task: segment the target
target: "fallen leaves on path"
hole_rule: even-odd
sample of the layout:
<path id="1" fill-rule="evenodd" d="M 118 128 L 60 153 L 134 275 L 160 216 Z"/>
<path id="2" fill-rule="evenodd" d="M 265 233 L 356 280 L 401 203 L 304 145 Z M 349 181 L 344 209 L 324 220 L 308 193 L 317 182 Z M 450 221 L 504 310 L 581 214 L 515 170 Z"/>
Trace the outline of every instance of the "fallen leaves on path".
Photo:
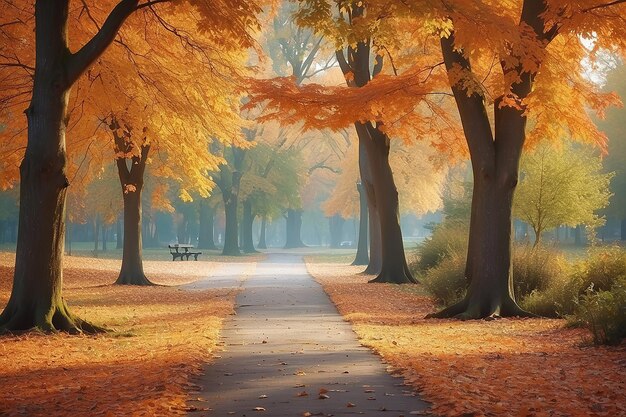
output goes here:
<path id="1" fill-rule="evenodd" d="M 0 341 L 0 415 L 57 416 L 67 415 L 96 416 L 129 416 L 182 415 L 188 411 L 186 400 L 190 392 L 200 389 L 190 381 L 200 372 L 202 364 L 211 360 L 211 352 L 216 346 L 223 319 L 233 312 L 235 291 L 227 289 L 198 291 L 185 291 L 176 287 L 159 286 L 151 287 L 111 286 L 118 273 L 119 261 L 83 258 L 68 258 L 65 270 L 65 297 L 73 313 L 80 317 L 115 330 L 111 333 L 94 336 L 71 336 L 64 334 L 43 335 L 32 333 L 16 336 L 4 336 Z M 149 276 L 154 282 L 167 285 L 182 284 L 212 275 L 215 265 L 208 262 L 155 263 L 146 261 L 146 271 L 160 271 Z M 9 296 L 12 277 L 12 255 L 0 254 L 0 304 L 5 305 Z"/>
<path id="2" fill-rule="evenodd" d="M 564 328 L 564 320 L 528 319 L 505 319 L 489 321 L 424 320 L 423 316 L 435 310 L 433 303 L 417 285 L 367 284 L 368 276 L 357 275 L 363 268 L 307 262 L 308 270 L 323 286 L 343 316 L 351 322 L 362 343 L 378 352 L 391 367 L 391 371 L 401 375 L 420 392 L 423 399 L 432 403 L 431 411 L 442 416 L 607 416 L 626 415 L 626 346 L 608 347 L 581 347 L 585 330 Z"/>

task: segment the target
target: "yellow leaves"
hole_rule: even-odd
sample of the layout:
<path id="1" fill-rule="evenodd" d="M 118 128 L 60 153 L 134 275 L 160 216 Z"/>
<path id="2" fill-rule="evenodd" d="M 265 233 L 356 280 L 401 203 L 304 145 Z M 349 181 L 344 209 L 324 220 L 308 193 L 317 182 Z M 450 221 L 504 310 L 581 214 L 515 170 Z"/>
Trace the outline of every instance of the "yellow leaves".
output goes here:
<path id="1" fill-rule="evenodd" d="M 124 184 L 124 194 L 127 194 L 136 192 L 137 190 L 136 186 L 133 184 Z"/>
<path id="2" fill-rule="evenodd" d="M 192 202 L 193 200 L 192 196 L 189 193 L 186 189 L 181 189 L 179 193 L 179 199 L 184 202 Z"/>

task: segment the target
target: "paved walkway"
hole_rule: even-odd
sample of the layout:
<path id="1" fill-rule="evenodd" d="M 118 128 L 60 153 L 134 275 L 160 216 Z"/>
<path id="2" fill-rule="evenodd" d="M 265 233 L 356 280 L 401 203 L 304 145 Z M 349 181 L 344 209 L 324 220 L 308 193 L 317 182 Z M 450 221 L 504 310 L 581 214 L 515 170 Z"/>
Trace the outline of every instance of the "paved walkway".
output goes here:
<path id="1" fill-rule="evenodd" d="M 210 411 L 192 412 L 191 416 L 256 416 L 287 417 L 310 416 L 409 416 L 426 407 L 402 382 L 386 373 L 385 366 L 376 355 L 360 345 L 349 323 L 345 322 L 322 289 L 307 272 L 300 255 L 270 254 L 267 260 L 258 264 L 256 272 L 244 281 L 222 278 L 225 282 L 236 282 L 244 287 L 237 300 L 237 314 L 227 321 L 223 332 L 224 350 L 214 363 L 207 365 L 204 376 L 196 382 L 204 388 L 200 395 L 204 402 L 189 401 L 189 406 L 210 407 Z"/>

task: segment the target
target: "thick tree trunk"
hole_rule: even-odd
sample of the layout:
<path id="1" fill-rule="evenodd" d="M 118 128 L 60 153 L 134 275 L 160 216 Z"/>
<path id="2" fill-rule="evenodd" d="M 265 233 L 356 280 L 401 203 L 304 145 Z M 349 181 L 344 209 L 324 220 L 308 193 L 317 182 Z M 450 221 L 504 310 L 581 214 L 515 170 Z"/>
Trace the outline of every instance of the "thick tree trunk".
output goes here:
<path id="1" fill-rule="evenodd" d="M 73 255 L 72 254 L 72 241 L 73 237 L 72 234 L 73 224 L 70 222 L 66 222 L 66 230 L 67 228 L 66 235 L 66 248 L 67 246 L 66 253 L 69 256 Z"/>
<path id="2" fill-rule="evenodd" d="M 369 219 L 368 210 L 367 195 L 362 182 L 357 182 L 357 188 L 359 195 L 359 203 L 360 207 L 359 214 L 359 225 L 357 249 L 356 255 L 352 265 L 368 265 L 369 261 L 368 248 L 368 223 Z"/>
<path id="3" fill-rule="evenodd" d="M 470 319 L 505 316 L 527 316 L 528 314 L 519 308 L 514 299 L 512 280 L 511 253 L 511 213 L 513 190 L 512 183 L 507 181 L 497 181 L 492 178 L 478 176 L 474 181 L 473 201 L 477 203 L 472 208 L 474 212 L 470 227 L 470 244 L 466 269 L 466 273 L 469 283 L 466 297 L 460 302 L 432 316 L 433 317 L 457 317 L 463 319 Z"/>
<path id="4" fill-rule="evenodd" d="M 331 248 L 337 248 L 341 247 L 341 244 L 343 236 L 343 227 L 345 220 L 339 215 L 335 215 L 329 218 L 330 245 Z"/>
<path id="5" fill-rule="evenodd" d="M 369 228 L 370 234 L 369 236 L 370 252 L 369 262 L 367 267 L 363 272 L 363 274 L 372 275 L 378 275 L 382 269 L 382 245 L 380 225 L 379 217 L 377 208 L 373 205 L 368 204 L 369 218 Z"/>
<path id="6" fill-rule="evenodd" d="M 465 298 L 460 302 L 428 317 L 457 317 L 463 319 L 493 318 L 503 316 L 532 316 L 517 305 L 514 298 L 511 268 L 511 219 L 513 195 L 518 181 L 520 159 L 525 139 L 526 118 L 524 104 L 518 101 L 517 106 L 502 105 L 502 97 L 494 101 L 495 132 L 492 132 L 483 97 L 477 93 L 470 94 L 461 86 L 455 84 L 452 88 L 470 152 L 474 179 L 467 260 L 465 273 L 469 284 Z M 469 60 L 454 45 L 454 34 L 440 40 L 446 68 L 449 72 L 456 66 L 471 72 Z M 525 2 L 522 11 L 522 22 L 529 25 L 542 40 L 544 25 L 540 17 L 545 10 L 544 2 Z M 520 68 L 508 69 L 502 68 L 506 71 L 516 71 L 519 79 L 511 86 L 512 93 L 521 100 L 531 92 L 534 75 L 524 71 Z"/>
<path id="7" fill-rule="evenodd" d="M 381 270 L 377 277 L 370 281 L 377 283 L 417 283 L 408 268 L 405 256 L 399 217 L 399 202 L 398 195 L 389 161 L 389 137 L 368 122 L 367 129 L 370 139 L 365 141 L 369 165 L 372 175 L 373 184 L 380 224 L 380 231 L 382 251 L 382 261 Z"/>
<path id="8" fill-rule="evenodd" d="M 252 212 L 252 204 L 249 200 L 243 201 L 243 208 L 242 231 L 243 237 L 242 241 L 243 251 L 246 253 L 256 253 L 259 252 L 255 250 L 253 242 L 253 225 L 255 216 Z"/>
<path id="9" fill-rule="evenodd" d="M 265 215 L 262 218 L 260 232 L 259 241 L 257 247 L 260 249 L 267 249 L 266 238 L 267 219 Z"/>
<path id="10" fill-rule="evenodd" d="M 117 235 L 116 244 L 116 249 L 122 249 L 123 247 L 123 237 L 122 220 L 121 222 L 119 218 L 118 219 L 116 223 L 116 231 Z"/>
<path id="11" fill-rule="evenodd" d="M 141 187 L 137 187 L 136 191 L 123 194 L 124 212 L 124 238 L 122 262 L 120 273 L 115 284 L 124 285 L 153 285 L 146 276 L 143 269 L 142 256 L 141 211 Z"/>
<path id="12" fill-rule="evenodd" d="M 306 247 L 306 245 L 302 242 L 301 238 L 302 216 L 302 210 L 298 209 L 287 209 L 286 226 L 286 238 L 285 249 L 298 248 Z"/>
<path id="13" fill-rule="evenodd" d="M 28 139 L 25 156 L 20 166 L 20 193 L 19 224 L 13 285 L 10 299 L 0 317 L 0 332 L 21 331 L 36 328 L 45 331 L 94 332 L 99 329 L 71 315 L 62 296 L 62 262 L 64 249 L 66 192 L 69 182 L 66 173 L 66 153 L 65 140 L 67 104 L 71 85 L 67 83 L 65 69 L 68 52 L 67 27 L 69 0 L 42 1 L 38 0 L 35 7 L 36 35 L 36 65 L 33 90 L 30 106 L 26 111 L 28 123 Z"/>
<path id="14" fill-rule="evenodd" d="M 216 250 L 217 248 L 214 241 L 214 225 L 215 209 L 206 201 L 204 200 L 200 202 L 199 233 L 198 248 L 203 249 Z"/>
<path id="15" fill-rule="evenodd" d="M 236 256 L 241 255 L 238 243 L 238 223 L 237 216 L 238 194 L 241 175 L 238 171 L 232 172 L 232 185 L 228 191 L 222 191 L 224 204 L 225 216 L 225 228 L 224 245 L 222 255 Z"/>

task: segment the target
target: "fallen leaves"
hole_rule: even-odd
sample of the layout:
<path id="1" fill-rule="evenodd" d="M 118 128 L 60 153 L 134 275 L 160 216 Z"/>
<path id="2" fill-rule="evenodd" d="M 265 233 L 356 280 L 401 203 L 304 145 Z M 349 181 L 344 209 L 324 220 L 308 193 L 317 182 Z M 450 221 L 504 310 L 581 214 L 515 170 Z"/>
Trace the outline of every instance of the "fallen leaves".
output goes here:
<path id="1" fill-rule="evenodd" d="M 433 404 L 429 412 L 444 416 L 478 416 L 501 415 L 526 416 L 557 415 L 613 416 L 626 415 L 626 380 L 623 376 L 626 353 L 626 346 L 608 347 L 580 347 L 585 330 L 564 328 L 564 320 L 526 319 L 505 319 L 490 321 L 423 320 L 424 316 L 436 308 L 418 285 L 367 284 L 368 276 L 357 275 L 363 268 L 307 262 L 308 271 L 323 285 L 342 315 L 351 322 L 362 343 L 378 352 L 395 372 L 420 391 L 422 397 Z"/>
<path id="2" fill-rule="evenodd" d="M 110 286 L 117 276 L 120 261 L 83 258 L 68 258 L 64 274 L 66 279 L 65 296 L 73 312 L 80 317 L 117 330 L 111 333 L 94 336 L 69 336 L 65 334 L 41 335 L 34 333 L 3 337 L 0 344 L 0 414 L 37 416 L 64 415 L 122 416 L 131 415 L 182 415 L 194 408 L 199 411 L 207 408 L 186 404 L 189 392 L 200 388 L 190 380 L 201 372 L 202 364 L 211 361 L 223 319 L 233 311 L 235 290 L 184 291 L 176 287 L 158 286 L 150 287 Z M 163 263 L 148 261 L 145 269 L 159 269 L 159 274 L 149 276 L 159 284 L 179 284 L 198 279 L 204 264 L 206 278 L 214 267 L 208 262 Z M 12 273 L 12 255 L 0 254 L 0 302 L 3 306 L 9 298 Z M 176 275 L 192 264 L 195 272 L 186 277 Z"/>

